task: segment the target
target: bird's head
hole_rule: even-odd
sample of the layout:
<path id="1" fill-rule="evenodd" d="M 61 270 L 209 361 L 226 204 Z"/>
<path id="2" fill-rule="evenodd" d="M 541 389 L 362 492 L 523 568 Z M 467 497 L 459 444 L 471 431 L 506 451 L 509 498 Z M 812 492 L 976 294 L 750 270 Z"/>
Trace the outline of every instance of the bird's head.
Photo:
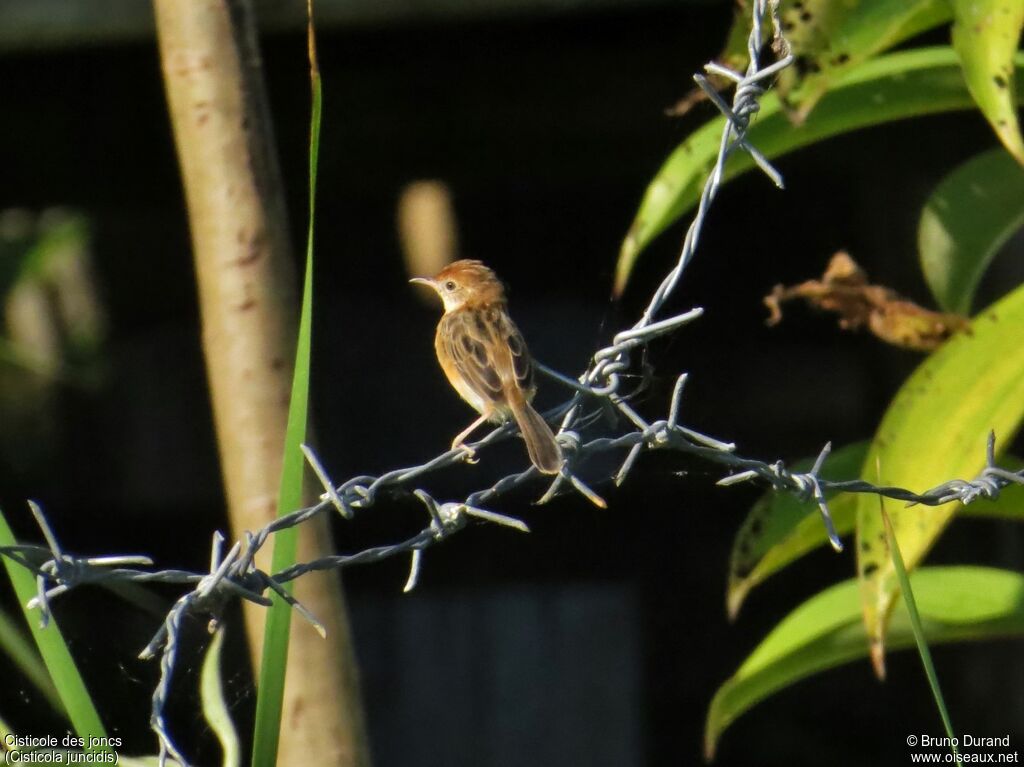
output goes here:
<path id="1" fill-rule="evenodd" d="M 434 289 L 441 298 L 446 312 L 454 311 L 467 306 L 476 306 L 504 300 L 504 288 L 492 270 L 478 260 L 459 260 L 450 264 L 432 278 L 416 277 L 409 282 L 427 285 Z"/>

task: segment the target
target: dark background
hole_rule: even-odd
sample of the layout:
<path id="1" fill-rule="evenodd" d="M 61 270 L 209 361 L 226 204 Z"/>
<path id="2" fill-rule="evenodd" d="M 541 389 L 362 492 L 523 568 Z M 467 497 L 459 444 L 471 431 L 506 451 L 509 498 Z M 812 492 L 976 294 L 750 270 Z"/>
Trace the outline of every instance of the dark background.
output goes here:
<path id="1" fill-rule="evenodd" d="M 706 104 L 681 121 L 663 111 L 691 88 L 690 75 L 718 52 L 731 14 L 725 7 L 658 7 L 321 29 L 319 40 L 325 103 L 320 175 L 314 355 L 314 411 L 321 457 L 336 480 L 420 462 L 441 450 L 472 414 L 447 387 L 431 355 L 437 307 L 425 306 L 405 281 L 394 222 L 401 187 L 418 178 L 440 178 L 453 190 L 463 256 L 484 258 L 511 287 L 512 309 L 537 358 L 570 374 L 582 368 L 593 350 L 635 319 L 680 247 L 683 228 L 675 226 L 645 254 L 622 301 L 608 299 L 616 252 L 646 185 L 673 146 L 713 113 Z M 419 589 L 404 597 L 405 560 L 353 570 L 346 575 L 377 765 L 664 765 L 698 763 L 706 707 L 716 689 L 781 617 L 811 594 L 853 574 L 853 553 L 817 552 L 757 589 L 734 626 L 724 616 L 724 594 L 730 542 L 759 489 L 714 487 L 720 468 L 676 455 L 649 455 L 620 491 L 599 479 L 610 467 L 593 465 L 592 477 L 611 507 L 603 512 L 572 496 L 536 508 L 540 484 L 493 507 L 527 519 L 530 536 L 492 528 L 471 529 L 429 553 Z M 90 553 L 148 552 L 164 567 L 204 568 L 212 531 L 226 526 L 201 353 L 187 223 L 153 42 L 125 42 L 0 56 L 0 208 L 66 206 L 87 213 L 110 332 L 106 380 L 97 390 L 63 389 L 53 406 L 59 427 L 32 459 L 0 465 L 0 502 L 22 536 L 33 537 L 23 498 L 42 502 L 66 548 Z M 676 374 L 691 372 L 683 409 L 686 424 L 737 443 L 745 456 L 790 460 L 871 435 L 890 397 L 920 357 L 837 331 L 833 320 L 793 307 L 780 327 L 767 330 L 761 298 L 775 285 L 818 276 L 834 250 L 846 247 L 877 281 L 928 304 L 915 253 L 917 214 L 931 187 L 957 163 L 996 143 L 979 114 L 966 113 L 901 123 L 841 137 L 778 160 L 788 191 L 753 173 L 725 187 L 710 216 L 699 250 L 667 312 L 703 305 L 706 317 L 649 352 L 659 378 L 638 407 L 651 418 L 662 417 Z M 940 734 L 941 727 L 916 655 L 900 653 L 889 658 L 889 681 L 879 685 L 865 660 L 807 680 L 756 707 L 726 732 L 718 764 L 904 764 L 907 733 Z M 156 667 L 134 660 L 161 620 L 157 614 L 89 589 L 60 600 L 57 613 L 112 733 L 125 738 L 129 754 L 155 751 L 146 721 Z M 1022 742 L 1024 667 L 1011 642 L 934 650 L 957 729 Z M 308 87 L 304 36 L 298 30 L 265 37 L 264 62 L 298 253 L 304 240 Z M 932 559 L 1020 567 L 1019 531 L 1005 522 L 956 522 Z M 196 624 L 182 655 L 171 720 L 186 752 L 208 765 L 219 758 L 191 696 L 203 627 Z M 355 523 L 336 526 L 337 544 L 345 552 L 398 539 L 423 523 L 421 508 L 385 503 Z M 508 444 L 475 467 L 438 475 L 428 485 L 439 498 L 458 498 L 522 464 L 521 445 Z M 0 713 L 26 735 L 62 731 L 32 690 L 7 673 L 0 685 Z M 247 672 L 237 663 L 228 686 L 241 728 L 248 729 L 254 698 Z M 1023 275 L 1004 257 L 981 297 L 983 305 Z M 545 381 L 539 402 L 553 405 L 562 393 Z M 162 611 L 177 594 L 158 588 Z"/>

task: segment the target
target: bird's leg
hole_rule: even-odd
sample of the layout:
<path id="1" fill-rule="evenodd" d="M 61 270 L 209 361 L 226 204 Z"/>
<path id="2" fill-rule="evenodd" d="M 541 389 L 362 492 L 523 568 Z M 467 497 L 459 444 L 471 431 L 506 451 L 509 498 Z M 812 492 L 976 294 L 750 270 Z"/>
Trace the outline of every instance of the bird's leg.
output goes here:
<path id="1" fill-rule="evenodd" d="M 474 431 L 488 420 L 491 415 L 488 413 L 484 413 L 453 439 L 451 449 L 456 449 L 461 448 L 465 454 L 465 459 L 467 463 L 476 464 L 478 461 L 475 456 L 475 450 L 467 445 L 463 444 L 466 438 Z"/>

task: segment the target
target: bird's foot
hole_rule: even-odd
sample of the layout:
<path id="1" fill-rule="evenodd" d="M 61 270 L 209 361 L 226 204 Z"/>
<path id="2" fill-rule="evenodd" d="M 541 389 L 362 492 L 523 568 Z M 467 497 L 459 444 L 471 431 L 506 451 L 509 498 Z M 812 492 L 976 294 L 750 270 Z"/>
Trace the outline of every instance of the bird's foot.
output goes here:
<path id="1" fill-rule="evenodd" d="M 470 465 L 479 463 L 476 450 L 465 444 L 461 443 L 452 444 L 452 449 L 460 449 L 463 453 L 463 460 Z"/>

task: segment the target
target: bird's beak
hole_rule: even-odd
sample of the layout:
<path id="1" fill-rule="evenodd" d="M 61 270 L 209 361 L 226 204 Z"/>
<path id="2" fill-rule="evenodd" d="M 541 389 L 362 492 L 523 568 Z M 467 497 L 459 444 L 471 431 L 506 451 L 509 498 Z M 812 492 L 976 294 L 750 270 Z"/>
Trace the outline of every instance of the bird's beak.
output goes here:
<path id="1" fill-rule="evenodd" d="M 433 282 L 431 279 L 422 277 L 414 277 L 409 280 L 410 283 L 415 284 L 420 284 L 429 286 L 433 288 Z"/>

